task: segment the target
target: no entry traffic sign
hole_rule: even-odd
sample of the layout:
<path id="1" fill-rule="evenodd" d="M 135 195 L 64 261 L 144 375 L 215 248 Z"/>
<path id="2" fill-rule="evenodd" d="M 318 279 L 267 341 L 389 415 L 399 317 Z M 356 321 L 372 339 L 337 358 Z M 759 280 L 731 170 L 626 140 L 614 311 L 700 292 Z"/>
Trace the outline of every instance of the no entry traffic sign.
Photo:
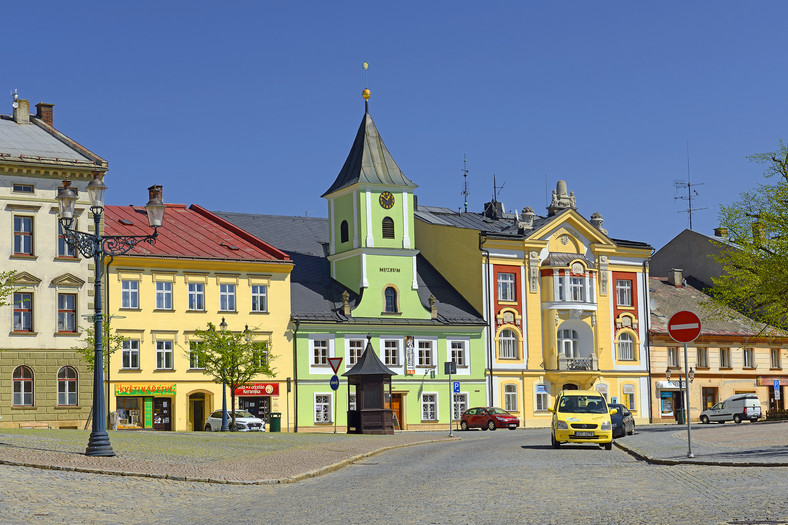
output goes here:
<path id="1" fill-rule="evenodd" d="M 701 327 L 701 322 L 699 318 L 694 312 L 688 311 L 679 311 L 670 318 L 668 325 L 668 331 L 670 336 L 676 341 L 682 343 L 687 343 L 695 340 L 700 335 Z"/>

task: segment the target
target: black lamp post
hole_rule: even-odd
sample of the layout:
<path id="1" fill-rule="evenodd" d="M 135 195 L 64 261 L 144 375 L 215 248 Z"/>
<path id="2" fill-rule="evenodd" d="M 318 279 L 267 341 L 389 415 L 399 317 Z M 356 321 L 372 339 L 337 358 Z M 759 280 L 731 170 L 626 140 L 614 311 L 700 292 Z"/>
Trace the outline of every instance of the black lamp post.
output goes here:
<path id="1" fill-rule="evenodd" d="M 222 408 L 222 422 L 220 431 L 224 432 L 229 431 L 227 408 L 226 399 L 226 379 L 227 371 L 225 368 L 223 371 L 223 379 L 222 383 L 223 385 Z M 228 326 L 226 322 L 224 316 L 219 326 L 221 332 L 225 332 Z"/>
<path id="2" fill-rule="evenodd" d="M 63 181 L 63 186 L 58 192 L 57 198 L 59 205 L 59 221 L 62 227 L 64 239 L 72 248 L 77 249 L 86 258 L 93 258 L 95 267 L 94 294 L 94 371 L 92 411 L 93 415 L 92 430 L 86 451 L 87 456 L 114 456 L 106 429 L 105 402 L 103 387 L 103 323 L 101 286 L 105 255 L 119 255 L 127 252 L 142 241 L 153 245 L 158 234 L 157 228 L 162 224 L 165 207 L 161 199 L 161 186 L 150 186 L 149 191 L 149 200 L 146 206 L 149 224 L 154 230 L 153 234 L 145 236 L 102 236 L 100 232 L 101 217 L 104 210 L 104 194 L 107 188 L 97 171 L 87 187 L 95 229 L 93 234 L 72 230 L 77 196 L 69 181 Z"/>

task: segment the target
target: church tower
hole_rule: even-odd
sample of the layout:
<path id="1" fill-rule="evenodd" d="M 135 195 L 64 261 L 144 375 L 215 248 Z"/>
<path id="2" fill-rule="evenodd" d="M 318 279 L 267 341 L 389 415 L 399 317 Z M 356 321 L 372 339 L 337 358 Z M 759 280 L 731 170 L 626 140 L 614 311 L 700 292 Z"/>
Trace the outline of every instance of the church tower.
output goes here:
<path id="1" fill-rule="evenodd" d="M 333 184 L 322 196 L 328 200 L 329 232 L 329 257 L 332 278 L 363 296 L 353 313 L 354 317 L 402 316 L 412 318 L 429 318 L 429 313 L 419 300 L 416 267 L 416 254 L 414 232 L 414 190 L 417 186 L 403 174 L 384 144 L 368 110 L 370 91 L 365 88 L 363 95 L 365 102 L 365 113 L 347 159 Z"/>

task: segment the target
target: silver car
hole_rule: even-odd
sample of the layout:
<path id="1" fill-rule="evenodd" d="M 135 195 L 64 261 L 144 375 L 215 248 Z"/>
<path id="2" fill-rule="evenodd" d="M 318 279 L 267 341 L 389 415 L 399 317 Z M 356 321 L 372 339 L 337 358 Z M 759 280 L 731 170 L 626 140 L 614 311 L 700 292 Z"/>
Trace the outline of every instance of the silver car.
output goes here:
<path id="1" fill-rule="evenodd" d="M 244 432 L 255 431 L 265 432 L 265 425 L 263 420 L 254 416 L 246 410 L 235 410 L 236 420 L 236 431 Z M 204 428 L 205 431 L 220 431 L 222 423 L 222 410 L 216 410 L 206 420 Z M 229 409 L 227 412 L 228 422 L 228 426 L 232 425 L 232 414 Z"/>

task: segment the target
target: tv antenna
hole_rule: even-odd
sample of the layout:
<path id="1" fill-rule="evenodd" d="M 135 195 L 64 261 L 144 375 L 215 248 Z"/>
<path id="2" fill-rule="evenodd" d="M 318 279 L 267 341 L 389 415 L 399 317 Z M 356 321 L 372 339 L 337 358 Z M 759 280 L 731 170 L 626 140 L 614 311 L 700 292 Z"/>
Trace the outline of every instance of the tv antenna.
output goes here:
<path id="1" fill-rule="evenodd" d="M 461 193 L 464 198 L 464 210 L 467 214 L 468 208 L 468 197 L 470 194 L 468 186 L 468 181 L 467 179 L 469 171 L 467 168 L 467 158 L 464 153 L 463 163 L 463 167 L 461 171 L 463 175 L 464 179 L 464 187 Z"/>
<path id="2" fill-rule="evenodd" d="M 491 199 L 495 202 L 498 202 L 498 197 L 501 191 L 505 185 L 506 181 L 500 186 L 496 186 L 496 177 L 494 172 L 493 177 L 494 186 L 493 199 Z"/>
<path id="3" fill-rule="evenodd" d="M 687 209 L 678 211 L 677 213 L 688 213 L 689 219 L 689 229 L 693 230 L 692 217 L 693 211 L 699 211 L 708 209 L 707 207 L 699 208 L 693 208 L 693 196 L 698 197 L 699 193 L 693 187 L 705 184 L 703 183 L 692 184 L 690 174 L 690 164 L 688 142 L 687 143 L 687 181 L 674 180 L 675 192 L 678 194 L 674 196 L 674 200 L 683 200 L 687 201 Z M 686 195 L 678 195 L 679 192 L 686 189 L 687 193 Z"/>

